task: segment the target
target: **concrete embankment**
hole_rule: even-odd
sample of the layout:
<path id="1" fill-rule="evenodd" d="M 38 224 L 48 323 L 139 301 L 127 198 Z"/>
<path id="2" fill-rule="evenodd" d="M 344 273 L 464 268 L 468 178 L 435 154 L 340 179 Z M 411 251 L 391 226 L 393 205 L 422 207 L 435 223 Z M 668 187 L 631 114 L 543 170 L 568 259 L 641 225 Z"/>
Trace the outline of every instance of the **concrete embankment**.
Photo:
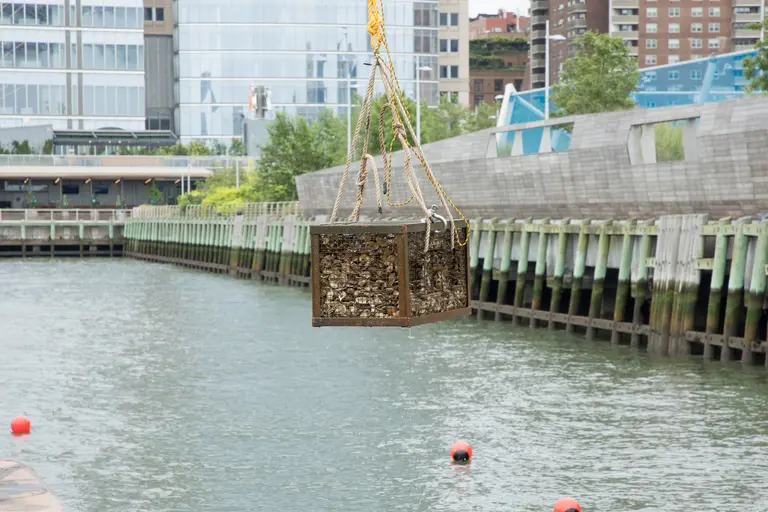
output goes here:
<path id="1" fill-rule="evenodd" d="M 36 209 L 14 210 L 0 210 L 0 257 L 62 257 L 66 256 L 79 257 L 110 257 L 122 255 L 123 245 L 123 229 L 126 221 L 130 216 L 131 210 L 118 210 Z"/>
<path id="2" fill-rule="evenodd" d="M 470 276 L 475 314 L 482 319 L 506 320 L 535 327 L 559 328 L 591 338 L 604 338 L 615 344 L 630 344 L 660 355 L 700 355 L 706 358 L 766 364 L 766 259 L 768 251 L 768 222 L 750 218 L 709 220 L 706 215 L 676 215 L 644 220 L 507 219 L 474 220 L 470 244 Z M 173 263 L 241 277 L 309 287 L 310 281 L 310 220 L 303 219 L 287 204 L 272 212 L 258 211 L 265 206 L 250 205 L 227 211 L 192 209 L 185 212 L 168 207 L 135 209 L 126 229 L 126 255 L 146 260 Z"/>

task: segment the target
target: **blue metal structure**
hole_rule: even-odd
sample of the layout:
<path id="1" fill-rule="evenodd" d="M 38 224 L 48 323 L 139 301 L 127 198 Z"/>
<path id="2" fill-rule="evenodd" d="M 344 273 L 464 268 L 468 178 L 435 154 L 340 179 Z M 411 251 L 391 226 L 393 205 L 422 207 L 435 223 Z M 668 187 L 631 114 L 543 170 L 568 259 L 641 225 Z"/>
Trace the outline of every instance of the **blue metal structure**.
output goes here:
<path id="1" fill-rule="evenodd" d="M 649 108 L 719 101 L 744 96 L 747 83 L 743 75 L 742 60 L 746 57 L 756 55 L 756 49 L 732 53 L 715 55 L 706 58 L 640 69 L 640 79 L 637 92 L 633 94 L 633 100 L 642 108 Z M 497 124 L 501 126 L 544 120 L 544 89 L 517 92 L 509 85 Z M 523 154 L 538 153 L 544 128 L 526 130 L 522 133 L 523 141 Z M 565 130 L 551 129 L 552 151 L 566 151 L 570 144 L 570 138 Z M 515 136 L 510 133 L 503 144 L 511 146 Z M 550 112 L 556 111 L 556 106 L 552 102 L 550 96 Z"/>

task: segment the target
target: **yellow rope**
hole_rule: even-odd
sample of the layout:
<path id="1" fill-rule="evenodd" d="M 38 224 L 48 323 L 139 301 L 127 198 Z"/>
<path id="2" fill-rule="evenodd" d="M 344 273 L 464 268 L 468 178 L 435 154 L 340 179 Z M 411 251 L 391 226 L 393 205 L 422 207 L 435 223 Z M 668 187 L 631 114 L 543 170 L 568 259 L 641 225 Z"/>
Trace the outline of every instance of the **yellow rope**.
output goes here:
<path id="1" fill-rule="evenodd" d="M 379 54 L 383 44 L 387 57 L 387 67 L 392 79 L 394 92 L 403 98 L 403 93 L 396 75 L 394 63 L 389 49 L 385 31 L 385 24 L 383 0 L 368 0 L 368 21 L 367 26 L 374 55 L 374 61 Z M 459 237 L 457 230 L 455 233 L 456 239 L 460 246 L 465 246 L 469 242 L 470 228 L 470 223 L 449 197 L 432 173 L 420 147 L 420 141 L 416 141 L 416 147 L 418 151 L 410 144 L 407 137 L 401 137 L 404 152 L 412 152 L 422 165 L 429 180 L 440 197 L 444 198 L 451 206 L 466 224 L 467 228 L 466 238 L 462 241 Z M 403 121 L 398 108 L 390 103 L 389 108 L 392 114 L 393 128 L 393 135 L 389 145 L 390 163 L 392 159 L 393 147 L 398 138 L 395 126 L 410 126 L 410 115 L 405 104 L 402 105 L 406 118 L 406 122 Z M 414 198 L 413 194 L 406 202 L 392 204 L 391 199 L 391 172 L 385 172 L 385 180 L 387 184 L 387 202 L 391 207 L 403 206 L 409 203 Z M 383 122 L 383 109 L 380 118 L 380 123 Z M 415 99 L 420 102 L 420 97 Z M 379 133 L 383 135 L 381 128 Z"/>

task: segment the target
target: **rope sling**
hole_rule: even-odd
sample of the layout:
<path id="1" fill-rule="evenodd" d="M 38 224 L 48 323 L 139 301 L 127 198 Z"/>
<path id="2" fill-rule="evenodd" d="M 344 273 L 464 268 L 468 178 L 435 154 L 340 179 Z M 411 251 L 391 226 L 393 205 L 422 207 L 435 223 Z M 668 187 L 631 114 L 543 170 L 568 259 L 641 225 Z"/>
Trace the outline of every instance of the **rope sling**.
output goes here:
<path id="1" fill-rule="evenodd" d="M 383 0 L 368 0 L 368 20 L 367 27 L 373 51 L 373 61 L 365 95 L 347 157 L 337 196 L 329 223 L 335 223 L 352 161 L 357 152 L 358 138 L 364 123 L 361 161 L 357 179 L 357 197 L 350 219 L 353 223 L 359 220 L 368 173 L 368 163 L 372 169 L 375 183 L 378 211 L 381 215 L 383 208 L 379 173 L 374 160 L 368 149 L 371 123 L 374 90 L 377 74 L 381 77 L 386 99 L 379 112 L 378 138 L 384 166 L 383 170 L 386 189 L 387 202 L 390 207 L 402 207 L 414 200 L 425 216 L 426 228 L 425 252 L 428 251 L 433 221 L 441 221 L 452 230 L 451 247 L 455 248 L 457 242 L 461 248 L 469 241 L 470 224 L 443 189 L 434 175 L 423 153 L 420 143 L 411 125 L 409 112 L 401 99 L 403 95 L 395 71 L 385 33 Z M 398 140 L 403 150 L 405 179 L 412 195 L 406 202 L 396 203 L 391 202 L 391 188 L 393 148 Z M 426 204 L 414 170 L 412 157 L 416 158 L 421 164 L 440 201 L 448 216 L 447 222 L 436 214 L 436 205 L 429 209 Z M 391 113 L 393 134 L 387 149 L 384 134 L 385 116 L 388 109 Z M 448 204 L 468 226 L 464 240 L 460 239 L 452 211 Z M 382 46 L 386 54 L 386 60 L 381 52 Z M 413 143 L 409 142 L 408 133 Z"/>

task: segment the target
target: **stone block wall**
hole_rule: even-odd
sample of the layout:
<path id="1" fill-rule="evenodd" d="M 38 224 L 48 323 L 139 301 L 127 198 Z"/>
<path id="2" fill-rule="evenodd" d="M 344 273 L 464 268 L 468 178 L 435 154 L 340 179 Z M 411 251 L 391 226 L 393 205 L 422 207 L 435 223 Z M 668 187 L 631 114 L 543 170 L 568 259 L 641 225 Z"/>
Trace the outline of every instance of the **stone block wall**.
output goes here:
<path id="1" fill-rule="evenodd" d="M 595 115 L 579 116 L 486 130 L 424 146 L 424 152 L 442 186 L 466 217 L 546 217 L 603 218 L 654 217 L 667 214 L 708 213 L 713 217 L 751 215 L 768 211 L 768 97 L 756 97 L 706 104 L 635 110 Z M 642 163 L 630 155 L 631 139 L 643 125 L 685 119 L 696 119 L 684 160 L 664 163 Z M 569 151 L 496 157 L 495 133 L 559 125 L 566 122 L 573 122 L 572 142 Z M 344 166 L 312 173 L 296 178 L 302 210 L 305 216 L 326 215 L 332 210 Z M 402 202 L 410 196 L 402 170 L 402 155 L 395 153 L 392 188 L 392 203 Z M 351 211 L 356 195 L 358 162 L 351 167 L 340 214 L 343 219 Z M 373 179 L 370 175 L 365 197 L 364 214 L 371 219 L 377 216 Z M 436 195 L 420 166 L 416 174 L 428 204 L 437 203 Z M 385 208 L 385 216 L 421 216 L 414 203 L 402 208 Z"/>

